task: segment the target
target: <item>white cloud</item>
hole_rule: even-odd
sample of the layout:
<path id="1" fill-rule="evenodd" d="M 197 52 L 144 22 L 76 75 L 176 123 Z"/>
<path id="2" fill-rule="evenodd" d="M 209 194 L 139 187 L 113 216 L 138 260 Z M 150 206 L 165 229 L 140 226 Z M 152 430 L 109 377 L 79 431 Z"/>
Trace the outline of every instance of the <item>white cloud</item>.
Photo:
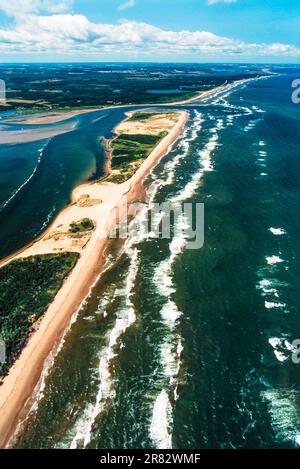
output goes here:
<path id="1" fill-rule="evenodd" d="M 120 4 L 117 9 L 120 11 L 130 8 L 134 7 L 135 5 L 135 0 L 129 0 L 125 2 Z"/>
<path id="2" fill-rule="evenodd" d="M 46 11 L 50 13 L 60 13 L 68 11 L 72 8 L 73 2 L 72 0 L 62 0 L 64 1 L 59 0 L 55 1 L 51 0 L 44 0 L 42 3 L 42 8 Z"/>
<path id="3" fill-rule="evenodd" d="M 72 0 L 0 0 L 0 10 L 3 11 L 6 15 L 17 18 L 29 14 L 38 13 L 42 11 L 50 13 L 59 13 L 70 10 L 72 4 Z"/>
<path id="4" fill-rule="evenodd" d="M 120 58 L 130 56 L 136 60 L 157 57 L 157 56 L 175 59 L 181 56 L 202 59 L 216 57 L 262 57 L 266 56 L 279 58 L 284 57 L 300 57 L 300 48 L 290 44 L 274 43 L 270 44 L 254 43 L 247 43 L 240 40 L 221 36 L 205 31 L 190 31 L 186 30 L 176 31 L 167 30 L 145 23 L 124 20 L 115 24 L 95 23 L 91 22 L 83 15 L 64 14 L 38 15 L 32 9 L 40 8 L 32 1 L 23 3 L 23 16 L 15 18 L 8 28 L 0 28 L 0 52 L 10 55 L 14 53 L 50 53 L 59 56 L 74 54 L 80 59 L 80 56 L 103 57 L 114 54 Z M 9 0 L 11 6 L 14 0 Z M 0 0 L 0 9 L 3 2 Z M 57 5 L 62 3 L 57 1 Z"/>
<path id="5" fill-rule="evenodd" d="M 208 4 L 211 5 L 219 3 L 227 3 L 227 4 L 231 3 L 235 3 L 239 0 L 208 0 Z"/>

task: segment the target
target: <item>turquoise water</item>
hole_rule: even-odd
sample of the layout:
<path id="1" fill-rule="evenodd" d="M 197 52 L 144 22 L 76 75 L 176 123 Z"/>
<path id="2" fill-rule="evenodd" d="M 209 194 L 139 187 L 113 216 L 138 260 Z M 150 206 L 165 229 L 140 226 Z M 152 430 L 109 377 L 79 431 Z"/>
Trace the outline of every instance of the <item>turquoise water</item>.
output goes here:
<path id="1" fill-rule="evenodd" d="M 69 203 L 72 190 L 79 183 L 92 178 L 96 179 L 103 175 L 103 163 L 105 156 L 102 144 L 102 137 L 111 137 L 111 130 L 124 116 L 125 109 L 118 110 L 94 112 L 66 120 L 70 128 L 74 122 L 74 130 L 46 139 L 31 143 L 8 145 L 0 145 L 0 258 L 13 252 L 36 237 L 44 230 L 63 207 Z M 66 124 L 62 122 L 46 126 L 47 128 L 60 130 L 66 128 Z M 17 130 L 24 128 L 19 124 L 5 126 L 4 130 L 10 129 Z M 33 132 L 42 126 L 32 125 L 27 127 Z"/>
<path id="2" fill-rule="evenodd" d="M 199 251 L 185 249 L 185 240 L 179 236 L 171 241 L 144 236 L 128 238 L 123 249 L 114 244 L 107 260 L 107 269 L 80 310 L 45 378 L 45 383 L 15 445 L 19 447 L 108 448 L 294 448 L 300 445 L 300 370 L 291 360 L 290 343 L 300 337 L 299 248 L 300 192 L 299 166 L 300 130 L 300 107 L 291 103 L 291 82 L 300 72 L 296 69 L 273 78 L 255 81 L 198 104 L 188 105 L 190 119 L 185 131 L 148 179 L 148 200 L 153 201 L 191 201 L 205 203 L 205 244 Z M 70 140 L 70 134 L 65 134 L 62 138 Z"/>

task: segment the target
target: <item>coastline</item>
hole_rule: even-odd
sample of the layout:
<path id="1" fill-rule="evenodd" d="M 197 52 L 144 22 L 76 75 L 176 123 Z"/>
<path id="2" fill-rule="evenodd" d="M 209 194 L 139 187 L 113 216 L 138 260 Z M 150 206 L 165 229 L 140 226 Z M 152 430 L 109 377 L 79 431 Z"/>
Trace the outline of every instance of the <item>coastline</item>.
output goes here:
<path id="1" fill-rule="evenodd" d="M 100 106 L 96 108 L 89 108 L 78 110 L 62 111 L 55 113 L 51 113 L 47 116 L 22 118 L 15 120 L 3 121 L 9 123 L 36 124 L 46 124 L 60 122 L 81 114 L 103 110 L 104 111 L 108 109 L 116 109 L 132 107 L 136 108 L 139 107 L 145 108 L 150 107 L 157 107 L 178 106 L 192 103 L 196 101 L 201 100 L 210 95 L 236 85 L 260 78 L 266 78 L 262 75 L 261 77 L 247 78 L 235 81 L 221 85 L 206 91 L 201 91 L 192 97 L 184 100 L 171 102 L 159 103 L 128 104 L 124 104 L 113 106 L 114 105 L 104 106 Z"/>
<path id="2" fill-rule="evenodd" d="M 19 423 L 26 415 L 32 395 L 41 376 L 45 362 L 53 350 L 61 340 L 74 314 L 90 291 L 90 287 L 101 274 L 105 260 L 105 254 L 110 242 L 107 233 L 114 216 L 115 209 L 119 204 L 122 198 L 126 194 L 128 203 L 134 202 L 143 196 L 143 181 L 150 171 L 169 150 L 181 133 L 188 119 L 188 111 L 180 111 L 180 118 L 168 134 L 158 144 L 132 177 L 127 181 L 121 184 L 117 184 L 104 182 L 100 184 L 90 183 L 80 185 L 74 189 L 71 199 L 71 204 L 62 211 L 38 241 L 31 244 L 14 255 L 1 261 L 0 265 L 4 265 L 14 259 L 39 253 L 40 243 L 51 229 L 67 223 L 82 212 L 76 205 L 75 201 L 89 190 L 97 197 L 101 197 L 102 203 L 97 207 L 86 208 L 84 212 L 96 222 L 96 228 L 82 251 L 80 258 L 40 321 L 37 330 L 33 333 L 18 359 L 12 367 L 0 387 L 0 447 L 7 447 Z M 99 230 L 107 235 L 99 237 Z"/>
<path id="3" fill-rule="evenodd" d="M 19 358 L 12 367 L 0 388 L 0 447 L 7 447 L 20 421 L 26 415 L 33 392 L 41 376 L 45 362 L 62 338 L 74 314 L 90 291 L 90 287 L 99 277 L 104 264 L 106 250 L 109 244 L 109 238 L 98 239 L 95 230 L 88 242 L 77 264 L 65 282 L 39 323 L 37 331 L 33 333 Z M 124 193 L 128 198 L 128 203 L 137 200 L 143 195 L 142 182 L 149 172 L 168 151 L 169 147 L 174 143 L 180 134 L 187 120 L 188 115 L 187 111 L 181 111 L 182 118 L 162 141 L 155 148 L 131 179 L 122 184 L 102 183 L 101 199 L 110 206 L 103 211 L 99 210 L 102 226 L 109 225 L 112 211 Z M 77 196 L 85 193 L 86 188 L 95 187 L 95 183 L 87 183 L 76 187 L 72 193 L 71 204 L 60 213 L 39 239 L 8 258 L 1 260 L 0 266 L 18 257 L 22 257 L 31 247 L 33 256 L 37 245 L 55 225 L 61 224 L 62 216 L 64 220 L 74 219 L 74 212 L 71 211 Z M 181 105 L 200 100 L 228 88 L 229 89 L 239 84 L 265 77 L 255 77 L 257 78 L 244 79 L 212 89 L 186 101 L 151 105 L 155 107 Z M 146 109 L 147 105 L 132 105 L 133 108 L 141 107 Z M 63 304 L 67 297 L 69 304 Z M 129 107 L 124 105 L 117 107 Z"/>

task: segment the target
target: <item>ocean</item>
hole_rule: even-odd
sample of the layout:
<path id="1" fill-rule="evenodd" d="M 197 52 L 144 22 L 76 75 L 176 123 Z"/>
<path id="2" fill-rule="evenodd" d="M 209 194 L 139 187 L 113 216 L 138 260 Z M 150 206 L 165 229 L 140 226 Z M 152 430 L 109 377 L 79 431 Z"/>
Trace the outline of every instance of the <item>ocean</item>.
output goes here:
<path id="1" fill-rule="evenodd" d="M 103 273 L 76 314 L 55 356 L 50 358 L 31 409 L 14 444 L 18 448 L 294 448 L 300 446 L 300 368 L 292 361 L 293 341 L 300 338 L 300 291 L 298 287 L 300 271 L 298 237 L 300 225 L 300 107 L 291 102 L 291 81 L 300 76 L 300 68 L 281 69 L 279 76 L 256 80 L 219 93 L 203 102 L 185 106 L 190 115 L 186 128 L 167 155 L 151 173 L 146 182 L 148 202 L 199 202 L 205 205 L 205 239 L 203 247 L 197 250 L 187 249 L 186 241 L 178 232 L 173 239 L 156 239 L 142 232 L 131 234 L 123 246 L 113 242 Z M 99 172 L 88 148 L 104 136 L 109 136 L 115 123 L 124 115 L 124 109 L 108 111 L 105 119 L 91 123 L 91 115 L 77 117 L 77 129 L 46 142 L 32 142 L 32 169 L 38 162 L 35 149 L 47 153 L 52 160 L 53 174 L 46 173 L 47 183 L 35 182 L 48 191 L 43 197 L 51 197 L 57 211 L 67 202 L 71 189 L 78 181 L 101 174 L 103 155 L 99 149 Z M 20 239 L 11 240 L 8 235 L 24 223 L 21 206 L 18 214 L 9 221 L 6 234 L 1 231 L 1 255 L 17 247 Z M 66 169 L 57 172 L 59 146 L 68 155 Z M 42 217 L 36 216 L 36 223 L 27 223 L 28 239 L 40 230 Z M 64 189 L 58 201 L 55 197 L 55 185 L 59 179 Z M 40 189 L 32 190 L 30 197 L 37 197 Z M 139 215 L 141 223 L 145 210 Z"/>

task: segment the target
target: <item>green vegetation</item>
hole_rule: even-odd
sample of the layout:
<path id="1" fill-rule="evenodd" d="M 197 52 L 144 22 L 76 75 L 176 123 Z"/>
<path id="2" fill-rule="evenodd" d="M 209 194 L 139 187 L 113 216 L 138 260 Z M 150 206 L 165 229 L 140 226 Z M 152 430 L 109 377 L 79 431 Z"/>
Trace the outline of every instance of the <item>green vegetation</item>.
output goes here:
<path id="1" fill-rule="evenodd" d="M 112 150 L 112 164 L 113 174 L 106 180 L 110 182 L 121 183 L 129 179 L 135 172 L 142 163 L 149 155 L 155 147 L 169 132 L 164 131 L 157 135 L 139 135 L 121 134 L 111 141 L 110 145 Z"/>
<path id="2" fill-rule="evenodd" d="M 127 120 L 132 121 L 141 121 L 146 120 L 156 115 L 157 115 L 157 113 L 143 112 L 136 112 Z"/>
<path id="3" fill-rule="evenodd" d="M 132 135 L 122 134 L 117 136 L 111 143 L 111 147 L 113 151 L 112 156 L 112 168 L 119 167 L 123 163 L 131 162 L 135 160 L 147 158 L 153 149 L 163 137 L 167 135 L 167 132 L 162 132 L 158 135 Z"/>
<path id="4" fill-rule="evenodd" d="M 60 288 L 65 278 L 75 265 L 79 256 L 77 253 L 65 253 L 57 254 L 39 255 L 13 261 L 0 269 L 0 336 L 6 343 L 7 362 L 0 365 L 0 377 L 5 375 L 22 350 L 33 328 L 35 321 L 41 317 L 49 305 Z"/>
<path id="5" fill-rule="evenodd" d="M 205 91 L 223 84 L 225 80 L 229 82 L 244 78 L 249 78 L 262 75 L 261 65 L 253 66 L 249 72 L 240 67 L 233 67 L 231 73 L 222 73 L 225 68 L 201 64 L 175 64 L 86 64 L 32 64 L 25 67 L 5 63 L 0 65 L 2 79 L 6 80 L 9 87 L 9 99 L 21 101 L 8 103 L 9 107 L 1 110 L 17 110 L 22 114 L 34 112 L 43 112 L 87 108 L 110 105 L 157 103 L 164 103 L 187 99 L 194 96 L 200 91 Z M 172 90 L 179 90 L 181 94 L 172 94 Z M 153 91 L 161 90 L 157 94 Z M 29 100 L 24 103 L 20 100 Z"/>
<path id="6" fill-rule="evenodd" d="M 72 233 L 77 233 L 81 232 L 92 231 L 94 228 L 94 224 L 92 220 L 88 218 L 84 218 L 76 222 L 72 222 L 70 225 L 70 227 L 69 231 Z"/>

